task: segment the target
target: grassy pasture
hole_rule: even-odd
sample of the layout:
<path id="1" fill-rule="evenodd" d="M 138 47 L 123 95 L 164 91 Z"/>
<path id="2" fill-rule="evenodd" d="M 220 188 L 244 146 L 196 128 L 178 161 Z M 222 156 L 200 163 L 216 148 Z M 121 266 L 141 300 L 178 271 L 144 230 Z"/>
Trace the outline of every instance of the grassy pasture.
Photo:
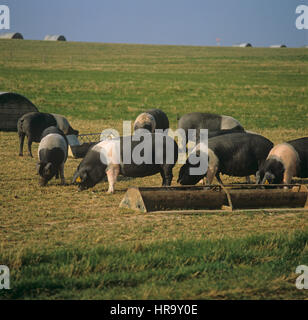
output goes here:
<path id="1" fill-rule="evenodd" d="M 216 214 L 141 214 L 126 210 L 119 210 L 118 206 L 128 186 L 160 186 L 160 175 L 141 179 L 119 179 L 115 195 L 106 195 L 107 183 L 103 182 L 90 190 L 79 192 L 73 185 L 59 186 L 59 181 L 53 180 L 44 188 L 39 187 L 35 169 L 36 159 L 18 156 L 18 141 L 16 133 L 0 132 L 0 264 L 9 265 L 11 272 L 11 291 L 0 290 L 0 299 L 244 299 L 307 299 L 307 291 L 295 288 L 295 268 L 302 263 L 308 265 L 308 221 L 306 212 L 287 212 L 273 213 L 269 211 Z M 143 110 L 154 107 L 162 108 L 169 116 L 171 127 L 175 130 L 177 116 L 192 111 L 205 111 L 226 114 L 236 117 L 247 129 L 261 133 L 276 143 L 308 135 L 307 117 L 308 113 L 308 58 L 307 49 L 230 48 L 126 45 L 114 44 L 0 40 L 0 91 L 11 91 L 23 94 L 35 103 L 41 111 L 62 113 L 82 133 L 98 132 L 111 127 L 121 131 L 122 120 L 132 120 Z M 64 175 L 69 183 L 80 160 L 68 159 Z M 237 182 L 243 180 L 222 176 L 224 182 Z M 174 171 L 174 186 L 179 168 L 178 164 Z M 33 153 L 35 156 L 38 144 L 33 144 Z"/>

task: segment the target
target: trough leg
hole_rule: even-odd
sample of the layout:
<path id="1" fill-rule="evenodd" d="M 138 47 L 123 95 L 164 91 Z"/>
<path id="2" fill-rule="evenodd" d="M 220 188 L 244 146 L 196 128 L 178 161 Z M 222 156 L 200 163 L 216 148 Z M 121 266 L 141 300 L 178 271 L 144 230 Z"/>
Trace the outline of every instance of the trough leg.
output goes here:
<path id="1" fill-rule="evenodd" d="M 19 156 L 23 156 L 23 150 L 25 135 L 25 133 L 19 133 L 19 139 L 20 145 L 19 152 Z"/>
<path id="2" fill-rule="evenodd" d="M 222 185 L 224 185 L 220 177 L 220 175 L 218 171 L 215 176 L 218 182 Z"/>

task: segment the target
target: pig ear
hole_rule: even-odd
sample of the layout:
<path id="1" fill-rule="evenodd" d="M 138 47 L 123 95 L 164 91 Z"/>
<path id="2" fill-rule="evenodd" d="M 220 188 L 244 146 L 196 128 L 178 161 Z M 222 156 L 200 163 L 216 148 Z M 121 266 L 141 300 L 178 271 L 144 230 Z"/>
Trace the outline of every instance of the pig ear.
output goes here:
<path id="1" fill-rule="evenodd" d="M 73 179 L 73 183 L 80 183 L 84 180 L 87 179 L 88 176 L 87 171 L 84 171 L 80 173 L 77 171 L 74 176 Z"/>
<path id="2" fill-rule="evenodd" d="M 138 131 L 136 130 L 140 129 L 141 126 L 139 122 L 135 122 L 133 127 L 133 131 Z"/>
<path id="3" fill-rule="evenodd" d="M 41 162 L 37 162 L 36 169 L 38 174 L 39 174 L 42 164 Z"/>
<path id="4" fill-rule="evenodd" d="M 86 170 L 84 171 L 80 174 L 81 179 L 83 180 L 87 179 L 88 175 L 88 173 Z"/>
<path id="5" fill-rule="evenodd" d="M 72 183 L 76 183 L 76 180 L 79 176 L 79 174 L 78 167 L 73 177 Z"/>
<path id="6" fill-rule="evenodd" d="M 51 170 L 52 165 L 49 161 L 49 164 L 48 162 L 44 168 L 46 174 L 49 175 L 50 174 L 50 170 Z"/>
<path id="7" fill-rule="evenodd" d="M 269 172 L 266 172 L 262 181 L 262 184 L 269 184 L 270 182 L 271 181 L 275 179 L 275 175 Z"/>
<path id="8" fill-rule="evenodd" d="M 49 170 L 51 168 L 52 164 L 51 162 L 48 162 L 45 167 L 45 168 Z"/>

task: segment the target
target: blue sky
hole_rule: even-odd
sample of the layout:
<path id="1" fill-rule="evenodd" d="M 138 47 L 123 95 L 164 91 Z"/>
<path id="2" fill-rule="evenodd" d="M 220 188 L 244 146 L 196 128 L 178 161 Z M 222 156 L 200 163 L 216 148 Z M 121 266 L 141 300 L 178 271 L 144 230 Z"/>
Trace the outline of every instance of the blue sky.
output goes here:
<path id="1" fill-rule="evenodd" d="M 217 37 L 221 39 L 221 45 L 228 46 L 238 43 L 249 42 L 254 46 L 266 46 L 283 43 L 291 47 L 303 46 L 308 43 L 308 30 L 296 30 L 295 23 L 297 16 L 295 12 L 297 6 L 303 4 L 308 5 L 308 0 L 165 0 L 44 0 L 0 0 L 0 5 L 5 4 L 9 6 L 11 13 L 11 26 L 10 31 L 22 33 L 25 39 L 43 39 L 46 34 L 64 34 L 69 41 L 82 41 L 118 43 L 161 44 L 215 46 Z"/>

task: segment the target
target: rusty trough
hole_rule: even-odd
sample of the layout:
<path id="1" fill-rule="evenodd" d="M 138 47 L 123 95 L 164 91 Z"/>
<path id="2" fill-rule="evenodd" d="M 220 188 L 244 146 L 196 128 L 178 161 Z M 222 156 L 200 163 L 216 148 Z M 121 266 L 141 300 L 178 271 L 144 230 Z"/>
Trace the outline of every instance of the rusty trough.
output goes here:
<path id="1" fill-rule="evenodd" d="M 216 210 L 231 211 L 245 209 L 288 209 L 295 208 L 308 210 L 308 188 L 304 185 L 288 185 L 286 189 L 286 185 L 267 186 L 269 185 L 223 185 L 200 186 L 158 187 L 133 187 L 129 188 L 120 204 L 120 208 L 129 208 L 140 212 L 171 211 L 196 210 Z"/>

